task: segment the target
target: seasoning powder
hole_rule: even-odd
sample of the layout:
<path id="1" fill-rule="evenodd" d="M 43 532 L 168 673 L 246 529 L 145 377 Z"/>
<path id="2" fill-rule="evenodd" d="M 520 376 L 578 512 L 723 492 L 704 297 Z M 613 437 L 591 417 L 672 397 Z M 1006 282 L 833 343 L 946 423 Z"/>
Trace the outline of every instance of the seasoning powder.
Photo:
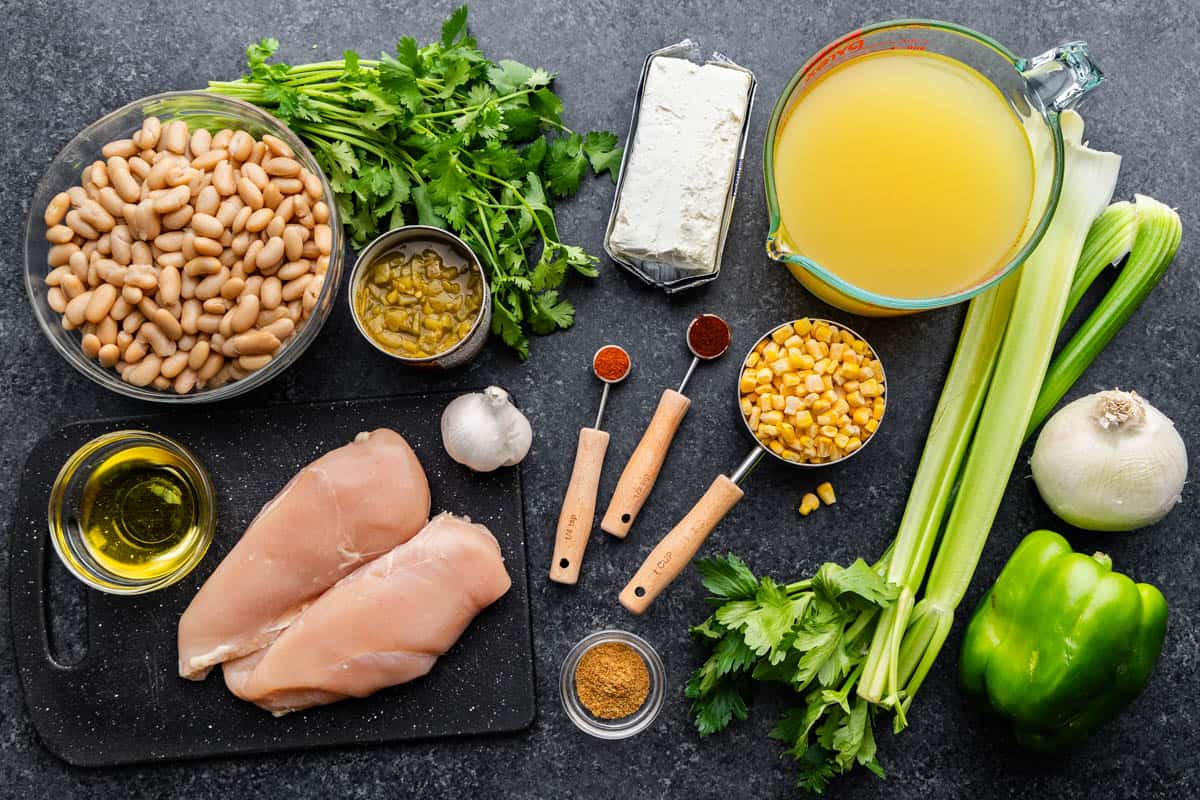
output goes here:
<path id="1" fill-rule="evenodd" d="M 592 715 L 601 719 L 617 719 L 629 716 L 643 706 L 649 693 L 649 674 L 646 664 L 638 652 L 627 644 L 616 642 L 606 642 L 592 647 L 583 654 L 575 670 L 575 685 L 578 698 Z"/>
<path id="2" fill-rule="evenodd" d="M 629 356 L 620 348 L 612 345 L 604 347 L 597 352 L 594 358 L 593 367 L 595 374 L 603 380 L 608 381 L 614 381 L 621 380 L 629 370 L 630 364 Z"/>

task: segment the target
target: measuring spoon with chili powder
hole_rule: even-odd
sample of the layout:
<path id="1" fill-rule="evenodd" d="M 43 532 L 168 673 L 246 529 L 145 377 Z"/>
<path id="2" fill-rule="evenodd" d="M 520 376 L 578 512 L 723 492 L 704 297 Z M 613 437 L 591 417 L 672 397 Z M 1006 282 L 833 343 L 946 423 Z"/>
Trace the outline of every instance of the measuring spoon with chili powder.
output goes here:
<path id="1" fill-rule="evenodd" d="M 726 352 L 731 342 L 730 328 L 724 320 L 714 314 L 701 314 L 693 319 L 687 328 L 686 341 L 693 358 L 678 390 L 664 389 L 654 415 L 622 473 L 601 524 L 601 529 L 622 539 L 626 536 L 653 488 L 677 430 L 690 405 L 690 399 L 682 394 L 700 361 L 716 360 Z"/>
<path id="2" fill-rule="evenodd" d="M 607 345 L 597 350 L 593 358 L 593 372 L 604 384 L 599 408 L 594 426 L 581 428 L 573 470 L 564 498 L 557 527 L 555 545 L 549 576 L 552 581 L 565 584 L 575 584 L 578 580 L 583 557 L 594 520 L 599 481 L 610 434 L 600 428 L 611 386 L 624 380 L 631 368 L 631 359 L 624 349 L 615 345 Z"/>

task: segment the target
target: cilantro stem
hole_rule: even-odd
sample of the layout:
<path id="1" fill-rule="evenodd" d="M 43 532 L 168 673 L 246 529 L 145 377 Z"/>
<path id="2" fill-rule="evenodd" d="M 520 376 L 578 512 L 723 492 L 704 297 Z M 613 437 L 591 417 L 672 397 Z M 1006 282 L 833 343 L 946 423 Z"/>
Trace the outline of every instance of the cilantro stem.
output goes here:
<path id="1" fill-rule="evenodd" d="M 495 103 L 497 104 L 530 94 L 535 90 L 531 89 L 526 89 L 496 98 L 491 98 L 483 103 L 479 103 L 469 106 L 446 110 L 438 112 L 431 112 L 415 115 L 415 119 L 428 119 L 457 116 L 481 109 L 489 103 Z"/>

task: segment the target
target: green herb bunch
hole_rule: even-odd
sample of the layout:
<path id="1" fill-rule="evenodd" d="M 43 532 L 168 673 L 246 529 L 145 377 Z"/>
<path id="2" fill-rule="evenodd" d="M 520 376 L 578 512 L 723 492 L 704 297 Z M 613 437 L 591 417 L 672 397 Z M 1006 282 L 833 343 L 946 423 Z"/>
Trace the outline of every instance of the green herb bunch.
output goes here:
<path id="1" fill-rule="evenodd" d="M 811 579 L 785 585 L 754 575 L 744 562 L 732 554 L 695 562 L 716 612 L 690 631 L 694 639 L 711 649 L 710 656 L 688 681 L 686 689 L 698 731 L 703 737 L 722 730 L 734 719 L 745 720 L 748 714 L 747 703 L 752 680 L 786 683 L 801 695 L 803 705 L 789 711 L 769 735 L 785 744 L 799 766 L 798 787 L 820 793 L 832 777 L 849 771 L 857 762 L 881 777 L 884 773 L 877 760 L 872 721 L 877 708 L 854 693 L 880 612 L 896 601 L 897 589 L 882 579 L 888 556 L 872 567 L 860 558 L 848 567 L 826 562 Z"/>
<path id="2" fill-rule="evenodd" d="M 572 325 L 575 308 L 557 292 L 568 271 L 596 277 L 598 258 L 560 239 L 552 201 L 575 193 L 588 169 L 614 176 L 622 158 L 616 135 L 606 132 L 575 133 L 562 124 L 562 101 L 549 89 L 554 74 L 513 61 L 490 62 L 467 32 L 467 8 L 462 6 L 443 22 L 440 40 L 419 48 L 411 36 L 399 39 L 395 54 L 368 61 L 347 50 L 342 59 L 296 66 L 269 62 L 279 43 L 268 37 L 247 48 L 249 74 L 234 82 L 210 82 L 209 90 L 245 100 L 270 110 L 310 145 L 331 182 L 342 218 L 354 243 L 360 247 L 384 229 L 412 222 L 447 227 L 458 233 L 479 255 L 489 276 L 494 303 L 493 330 L 524 359 L 528 354 L 527 332 L 546 334 Z"/>

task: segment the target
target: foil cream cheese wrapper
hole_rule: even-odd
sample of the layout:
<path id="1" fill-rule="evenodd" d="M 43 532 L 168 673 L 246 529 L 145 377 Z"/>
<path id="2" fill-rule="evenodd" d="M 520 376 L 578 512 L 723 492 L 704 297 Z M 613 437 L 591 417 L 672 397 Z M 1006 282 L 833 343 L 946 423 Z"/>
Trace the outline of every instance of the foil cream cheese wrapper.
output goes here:
<path id="1" fill-rule="evenodd" d="M 651 52 L 644 62 L 634 101 L 630 125 L 604 241 L 604 249 L 611 259 L 646 283 L 670 294 L 711 282 L 717 278 L 720 272 L 724 248 L 731 221 L 742 170 L 757 82 L 753 72 L 716 51 L 709 60 L 702 60 L 699 45 L 689 38 Z M 732 177 L 720 221 L 715 262 L 710 270 L 698 271 L 693 267 L 664 261 L 647 259 L 625 252 L 613 242 L 613 233 L 621 204 L 630 157 L 635 147 L 640 112 L 652 63 L 656 58 L 678 58 L 699 65 L 709 64 L 742 72 L 749 77 L 749 88 Z"/>

